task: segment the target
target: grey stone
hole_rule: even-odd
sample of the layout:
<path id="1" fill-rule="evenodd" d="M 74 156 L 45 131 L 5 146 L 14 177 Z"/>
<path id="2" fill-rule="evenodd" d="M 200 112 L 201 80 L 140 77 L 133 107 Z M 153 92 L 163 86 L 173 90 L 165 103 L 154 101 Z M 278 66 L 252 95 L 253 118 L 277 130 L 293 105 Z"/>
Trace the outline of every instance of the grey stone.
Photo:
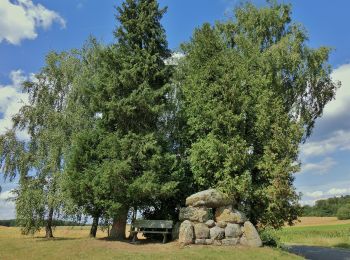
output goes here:
<path id="1" fill-rule="evenodd" d="M 210 229 L 210 238 L 216 240 L 220 240 L 224 238 L 225 234 L 225 233 L 224 229 L 217 226 L 216 226 Z"/>
<path id="2" fill-rule="evenodd" d="M 194 228 L 195 236 L 196 239 L 205 239 L 209 238 L 209 229 L 207 225 L 203 223 L 196 223 L 198 224 L 194 224 Z"/>
<path id="3" fill-rule="evenodd" d="M 215 214 L 215 218 L 217 222 L 223 221 L 224 222 L 239 224 L 242 224 L 247 220 L 245 215 L 241 212 L 232 208 L 232 206 L 227 206 L 225 207 L 221 207 L 216 210 Z"/>
<path id="4" fill-rule="evenodd" d="M 190 197 L 186 198 L 186 206 L 192 206 L 196 207 L 203 206 L 209 208 L 216 208 L 229 205 L 233 202 L 228 198 L 228 196 L 219 191 L 218 191 L 214 189 L 210 189 L 208 190 L 202 191 L 192 195 Z"/>
<path id="5" fill-rule="evenodd" d="M 215 221 L 213 220 L 208 220 L 205 224 L 210 228 L 215 226 Z"/>
<path id="6" fill-rule="evenodd" d="M 206 245 L 206 239 L 196 239 L 195 242 L 196 245 Z"/>
<path id="7" fill-rule="evenodd" d="M 222 240 L 214 240 L 213 243 L 213 245 L 217 246 L 221 246 L 222 244 Z"/>
<path id="8" fill-rule="evenodd" d="M 186 207 L 180 209 L 179 218 L 180 221 L 187 220 L 189 220 L 195 222 L 199 222 L 203 223 L 207 221 L 209 213 L 207 208 L 203 207 Z"/>
<path id="9" fill-rule="evenodd" d="M 222 245 L 227 246 L 234 246 L 238 244 L 239 240 L 239 238 L 227 238 L 222 240 L 220 241 L 222 241 Z"/>
<path id="10" fill-rule="evenodd" d="M 234 224 L 228 223 L 225 229 L 225 237 L 228 238 L 237 238 L 241 236 L 242 234 L 242 230 L 240 225 L 238 224 Z"/>
<path id="11" fill-rule="evenodd" d="M 222 221 L 220 221 L 216 223 L 216 227 L 217 226 L 221 228 L 225 228 L 227 225 L 227 223 Z"/>
<path id="12" fill-rule="evenodd" d="M 212 245 L 214 240 L 212 239 L 206 239 L 205 242 L 206 240 L 206 245 Z"/>
<path id="13" fill-rule="evenodd" d="M 258 233 L 256 229 L 252 223 L 248 221 L 247 220 L 244 224 L 243 231 L 243 235 L 240 240 L 240 244 L 251 247 L 260 247 L 262 246 L 262 242 Z"/>
<path id="14" fill-rule="evenodd" d="M 179 243 L 186 245 L 193 244 L 194 236 L 194 231 L 192 223 L 189 221 L 187 220 L 183 222 L 182 223 L 180 227 L 179 236 Z"/>

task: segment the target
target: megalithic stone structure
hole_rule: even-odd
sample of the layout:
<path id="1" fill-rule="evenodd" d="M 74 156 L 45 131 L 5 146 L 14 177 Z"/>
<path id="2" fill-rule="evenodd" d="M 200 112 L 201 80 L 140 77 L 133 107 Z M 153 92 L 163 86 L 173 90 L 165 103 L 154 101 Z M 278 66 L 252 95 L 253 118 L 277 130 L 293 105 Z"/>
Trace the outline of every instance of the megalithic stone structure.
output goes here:
<path id="1" fill-rule="evenodd" d="M 192 195 L 186 199 L 186 207 L 180 209 L 179 219 L 181 222 L 179 234 L 179 242 L 183 245 L 195 244 L 202 245 L 216 245 L 231 246 L 240 245 L 252 247 L 262 247 L 262 242 L 256 229 L 252 223 L 246 218 L 245 214 L 233 208 L 231 200 L 226 195 L 215 189 L 209 189 Z M 211 216 L 210 209 L 215 210 L 215 215 Z"/>

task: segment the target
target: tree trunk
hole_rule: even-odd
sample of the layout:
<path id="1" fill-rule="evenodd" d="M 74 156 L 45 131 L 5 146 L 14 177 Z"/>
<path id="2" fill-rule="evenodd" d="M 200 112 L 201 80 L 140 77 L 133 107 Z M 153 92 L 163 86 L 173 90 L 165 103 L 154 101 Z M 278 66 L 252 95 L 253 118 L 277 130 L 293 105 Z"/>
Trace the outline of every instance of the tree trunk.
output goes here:
<path id="1" fill-rule="evenodd" d="M 124 240 L 125 238 L 126 226 L 128 214 L 128 208 L 123 208 L 125 209 L 122 209 L 116 218 L 114 218 L 111 231 L 110 233 L 110 237 L 117 240 Z"/>
<path id="2" fill-rule="evenodd" d="M 90 231 L 90 236 L 91 238 L 95 238 L 96 236 L 98 225 L 99 220 L 99 216 L 98 215 L 93 217 L 93 221 Z"/>
<path id="3" fill-rule="evenodd" d="M 53 215 L 54 211 L 53 208 L 50 208 L 49 211 L 48 220 L 47 218 L 46 227 L 46 233 L 45 237 L 48 238 L 53 238 L 52 225 Z"/>

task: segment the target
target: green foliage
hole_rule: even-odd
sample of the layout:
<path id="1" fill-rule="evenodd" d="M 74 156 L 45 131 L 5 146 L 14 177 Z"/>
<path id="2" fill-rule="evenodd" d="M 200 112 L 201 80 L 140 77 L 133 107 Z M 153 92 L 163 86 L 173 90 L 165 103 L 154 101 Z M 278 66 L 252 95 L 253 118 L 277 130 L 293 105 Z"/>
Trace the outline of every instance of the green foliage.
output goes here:
<path id="1" fill-rule="evenodd" d="M 18 224 L 22 226 L 22 233 L 27 234 L 36 232 L 45 224 L 50 230 L 53 216 L 59 213 L 63 200 L 60 190 L 60 177 L 63 170 L 63 152 L 69 144 L 69 130 L 64 112 L 67 104 L 67 95 L 69 91 L 75 74 L 77 61 L 74 56 L 67 53 L 50 53 L 46 59 L 46 66 L 36 75 L 34 80 L 23 83 L 23 90 L 29 94 L 29 104 L 23 106 L 13 118 L 13 128 L 1 136 L 1 165 L 4 170 L 5 176 L 11 179 L 19 174 L 19 186 L 17 190 L 16 209 Z M 16 131 L 27 131 L 30 140 L 17 140 Z"/>
<path id="2" fill-rule="evenodd" d="M 281 248 L 282 246 L 279 235 L 279 232 L 274 229 L 270 228 L 266 228 L 264 229 L 259 231 L 259 234 L 264 246 L 276 247 Z"/>
<path id="3" fill-rule="evenodd" d="M 301 211 L 298 204 L 299 196 L 293 187 L 294 173 L 299 170 L 298 156 L 300 143 L 310 135 L 316 118 L 320 116 L 326 103 L 332 100 L 338 85 L 332 82 L 330 76 L 330 69 L 327 63 L 329 48 L 312 49 L 306 46 L 307 35 L 300 26 L 291 23 L 290 6 L 272 3 L 269 7 L 259 8 L 247 3 L 235 11 L 236 19 L 225 22 L 217 22 L 215 26 L 204 24 L 201 28 L 196 29 L 190 42 L 181 46 L 186 57 L 179 67 L 178 85 L 181 92 L 181 108 L 188 125 L 187 132 L 190 145 L 187 150 L 191 169 L 196 183 L 199 189 L 218 188 L 229 194 L 238 207 L 245 211 L 253 222 L 275 227 L 281 227 L 285 221 L 291 223 Z"/>
<path id="4" fill-rule="evenodd" d="M 331 198 L 316 201 L 315 205 L 311 206 L 307 205 L 302 208 L 302 216 L 307 216 L 326 217 L 332 217 L 337 216 L 337 213 L 340 208 L 345 207 L 350 204 L 350 196 L 348 195 L 344 196 Z"/>
<path id="5" fill-rule="evenodd" d="M 337 215 L 336 215 L 339 220 L 343 220 L 350 219 L 350 204 L 347 204 L 341 207 L 337 210 Z"/>
<path id="6" fill-rule="evenodd" d="M 174 154 L 171 144 L 167 138 L 166 122 L 168 103 L 167 96 L 170 90 L 170 79 L 172 68 L 163 63 L 170 55 L 164 30 L 159 21 L 166 10 L 160 10 L 157 1 L 149 0 L 127 0 L 117 9 L 119 25 L 115 33 L 117 42 L 110 46 L 102 46 L 92 39 L 82 51 L 82 62 L 81 73 L 76 83 L 76 100 L 80 103 L 72 107 L 72 111 L 81 111 L 78 121 L 88 121 L 72 136 L 73 148 L 67 155 L 66 187 L 78 206 L 83 208 L 90 215 L 103 215 L 107 217 L 114 217 L 122 210 L 134 207 L 145 209 L 151 206 L 156 210 L 163 207 L 164 203 L 177 195 L 178 184 L 181 179 L 181 172 L 178 167 L 179 161 Z M 174 214 L 175 206 L 166 209 Z M 86 190 L 90 191 L 87 195 Z"/>
<path id="7" fill-rule="evenodd" d="M 105 46 L 91 38 L 81 50 L 47 54 L 45 67 L 36 75 L 34 80 L 24 83 L 23 88 L 29 95 L 29 101 L 13 119 L 14 127 L 0 137 L 0 165 L 5 177 L 12 180 L 19 175 L 16 205 L 18 221 L 25 234 L 37 232 L 43 225 L 51 226 L 53 218 L 61 214 L 93 216 L 96 224 L 101 217 L 105 222 L 124 214 L 131 207 L 142 211 L 145 217 L 152 219 L 176 219 L 178 209 L 190 193 L 213 187 L 226 192 L 239 209 L 247 213 L 253 223 L 278 228 L 286 221 L 292 223 L 300 212 L 299 197 L 293 185 L 294 175 L 299 169 L 298 159 L 300 144 L 311 134 L 316 119 L 321 116 L 325 105 L 333 98 L 338 85 L 330 80 L 331 69 L 327 62 L 330 49 L 325 47 L 313 49 L 306 45 L 307 37 L 305 30 L 299 25 L 291 23 L 291 6 L 272 2 L 268 7 L 258 8 L 249 3 L 235 9 L 235 19 L 217 23 L 213 26 L 206 24 L 196 29 L 190 42 L 181 46 L 185 56 L 178 66 L 165 65 L 171 54 L 161 20 L 167 9 L 160 9 L 157 0 L 125 0 L 117 10 L 118 27 L 114 33 L 117 42 Z M 16 131 L 28 131 L 29 141 L 17 140 Z M 265 230 L 266 243 L 274 244 L 272 232 Z"/>

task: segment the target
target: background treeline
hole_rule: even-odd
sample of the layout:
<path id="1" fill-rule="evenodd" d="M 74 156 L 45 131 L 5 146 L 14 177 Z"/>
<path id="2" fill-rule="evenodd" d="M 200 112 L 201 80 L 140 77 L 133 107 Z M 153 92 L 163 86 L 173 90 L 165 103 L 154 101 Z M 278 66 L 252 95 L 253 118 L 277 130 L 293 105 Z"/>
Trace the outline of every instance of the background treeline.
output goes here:
<path id="1" fill-rule="evenodd" d="M 54 227 L 55 226 L 83 226 L 85 225 L 74 221 L 73 221 L 55 220 L 54 219 L 52 223 Z M 19 225 L 21 224 L 17 224 L 17 220 L 15 219 L 12 219 L 8 220 L 0 220 L 0 226 L 15 227 L 21 226 Z"/>
<path id="2" fill-rule="evenodd" d="M 269 1 L 265 7 L 259 8 L 249 3 L 238 6 L 234 11 L 234 17 L 213 24 L 205 23 L 194 31 L 191 39 L 181 45 L 176 56 L 168 47 L 167 36 L 161 22 L 167 8 L 160 8 L 157 0 L 125 0 L 117 9 L 117 22 L 113 44 L 104 44 L 91 37 L 81 49 L 48 53 L 44 67 L 32 79 L 23 84 L 23 91 L 28 94 L 29 100 L 13 118 L 13 127 L 0 137 L 0 166 L 5 178 L 12 180 L 17 179 L 19 184 L 15 192 L 17 223 L 25 234 L 34 233 L 44 227 L 47 237 L 52 237 L 54 220 L 67 216 L 89 216 L 92 220 L 90 236 L 95 237 L 98 226 L 112 224 L 110 236 L 117 239 L 124 239 L 127 219 L 139 214 L 148 219 L 178 219 L 178 212 L 189 194 L 215 187 L 228 195 L 234 207 L 246 213 L 253 224 L 265 227 L 279 228 L 286 222 L 291 223 L 300 215 L 299 195 L 293 185 L 294 174 L 300 170 L 299 155 L 300 145 L 311 135 L 316 119 L 320 117 L 326 104 L 333 99 L 339 84 L 332 81 L 328 59 L 330 51 L 328 47 L 312 48 L 307 45 L 308 35 L 302 25 L 292 22 L 290 5 Z M 22 140 L 17 137 L 18 130 L 28 133 L 28 140 Z"/>
<path id="3" fill-rule="evenodd" d="M 350 195 L 346 195 L 346 196 L 337 197 L 320 200 L 316 201 L 314 206 L 311 206 L 307 205 L 303 206 L 302 215 L 305 216 L 329 217 L 338 217 L 338 219 L 350 219 Z"/>

